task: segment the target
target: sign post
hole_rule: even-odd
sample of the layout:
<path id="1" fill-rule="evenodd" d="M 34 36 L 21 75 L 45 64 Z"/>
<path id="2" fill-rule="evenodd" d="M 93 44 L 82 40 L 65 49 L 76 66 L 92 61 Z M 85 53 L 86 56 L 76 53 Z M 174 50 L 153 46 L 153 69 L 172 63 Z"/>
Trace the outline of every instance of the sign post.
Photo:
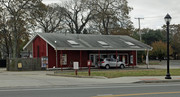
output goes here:
<path id="1" fill-rule="evenodd" d="M 90 75 L 91 71 L 90 73 L 91 64 L 92 64 L 91 60 L 88 60 L 87 63 L 88 68 L 89 68 L 88 74 L 90 77 Z"/>
<path id="2" fill-rule="evenodd" d="M 80 62 L 73 62 L 73 67 L 75 71 L 75 75 L 78 75 L 79 63 Z"/>

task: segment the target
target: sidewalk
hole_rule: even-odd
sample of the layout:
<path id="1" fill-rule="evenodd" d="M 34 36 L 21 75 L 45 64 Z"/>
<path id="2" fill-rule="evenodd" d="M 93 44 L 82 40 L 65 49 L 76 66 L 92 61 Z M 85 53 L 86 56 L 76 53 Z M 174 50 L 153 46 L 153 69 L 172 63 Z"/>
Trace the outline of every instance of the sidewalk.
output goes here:
<path id="1" fill-rule="evenodd" d="M 51 71 L 29 71 L 23 72 L 25 71 L 17 72 L 11 72 L 3 70 L 0 70 L 0 87 L 27 87 L 31 86 L 29 87 L 50 86 L 60 86 L 77 85 L 86 85 L 109 84 L 117 84 L 134 83 L 149 83 L 167 82 L 180 82 L 180 76 L 172 76 L 173 79 L 169 80 L 165 79 L 165 76 L 154 76 L 148 77 L 150 76 L 138 77 L 122 77 L 109 79 L 105 78 L 82 78 L 70 77 L 54 76 L 50 76 L 46 74 L 52 74 L 55 72 Z"/>

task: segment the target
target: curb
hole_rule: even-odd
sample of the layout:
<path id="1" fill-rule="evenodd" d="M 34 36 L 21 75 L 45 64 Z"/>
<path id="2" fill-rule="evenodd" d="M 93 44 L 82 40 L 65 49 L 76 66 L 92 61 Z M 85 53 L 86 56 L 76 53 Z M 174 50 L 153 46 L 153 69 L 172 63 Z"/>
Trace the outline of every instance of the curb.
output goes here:
<path id="1" fill-rule="evenodd" d="M 138 81 L 133 83 L 162 83 L 175 82 L 180 82 L 180 80 L 153 80 L 149 81 Z"/>
<path id="2" fill-rule="evenodd" d="M 58 76 L 65 77 L 69 77 L 82 78 L 89 78 L 102 79 L 109 79 L 107 77 L 101 76 L 82 76 L 76 75 L 78 76 L 74 75 L 69 75 L 55 74 L 47 74 L 45 75 L 54 76 Z"/>

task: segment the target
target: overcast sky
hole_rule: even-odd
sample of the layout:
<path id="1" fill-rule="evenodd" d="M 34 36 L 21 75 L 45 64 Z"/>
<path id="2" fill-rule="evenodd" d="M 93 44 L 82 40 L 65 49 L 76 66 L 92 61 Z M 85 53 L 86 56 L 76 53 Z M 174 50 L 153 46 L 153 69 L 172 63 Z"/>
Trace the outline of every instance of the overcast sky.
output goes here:
<path id="1" fill-rule="evenodd" d="M 141 28 L 147 28 L 156 29 L 161 28 L 162 25 L 165 24 L 164 18 L 167 13 L 169 13 L 171 15 L 172 19 L 171 24 L 180 24 L 180 17 L 178 17 L 180 14 L 180 8 L 179 3 L 180 5 L 180 0 L 128 0 L 129 4 L 129 6 L 133 8 L 133 9 L 130 14 L 131 20 L 132 21 L 135 28 L 138 28 L 138 20 L 133 18 L 139 18 L 137 17 L 143 18 L 145 19 L 141 20 Z M 63 0 L 43 0 L 44 3 L 48 4 L 53 3 L 57 3 Z"/>

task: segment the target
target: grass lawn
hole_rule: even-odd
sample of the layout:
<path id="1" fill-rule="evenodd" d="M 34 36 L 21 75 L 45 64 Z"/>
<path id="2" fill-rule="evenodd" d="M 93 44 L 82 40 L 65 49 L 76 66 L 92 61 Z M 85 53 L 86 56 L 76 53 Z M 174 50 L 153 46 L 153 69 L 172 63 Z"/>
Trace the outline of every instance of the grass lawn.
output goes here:
<path id="1" fill-rule="evenodd" d="M 113 69 L 111 70 L 103 70 L 95 71 L 91 71 L 91 76 L 103 76 L 109 78 L 123 77 L 127 76 L 125 77 L 130 76 L 165 76 L 166 74 L 166 69 L 144 69 L 128 70 L 117 70 Z M 180 69 L 171 69 L 170 72 L 171 75 L 174 76 L 180 76 Z M 89 71 L 85 72 L 78 71 L 78 75 L 81 76 L 88 76 L 88 72 Z M 64 73 L 61 72 L 60 74 L 63 75 L 75 75 L 75 73 L 74 72 Z"/>

